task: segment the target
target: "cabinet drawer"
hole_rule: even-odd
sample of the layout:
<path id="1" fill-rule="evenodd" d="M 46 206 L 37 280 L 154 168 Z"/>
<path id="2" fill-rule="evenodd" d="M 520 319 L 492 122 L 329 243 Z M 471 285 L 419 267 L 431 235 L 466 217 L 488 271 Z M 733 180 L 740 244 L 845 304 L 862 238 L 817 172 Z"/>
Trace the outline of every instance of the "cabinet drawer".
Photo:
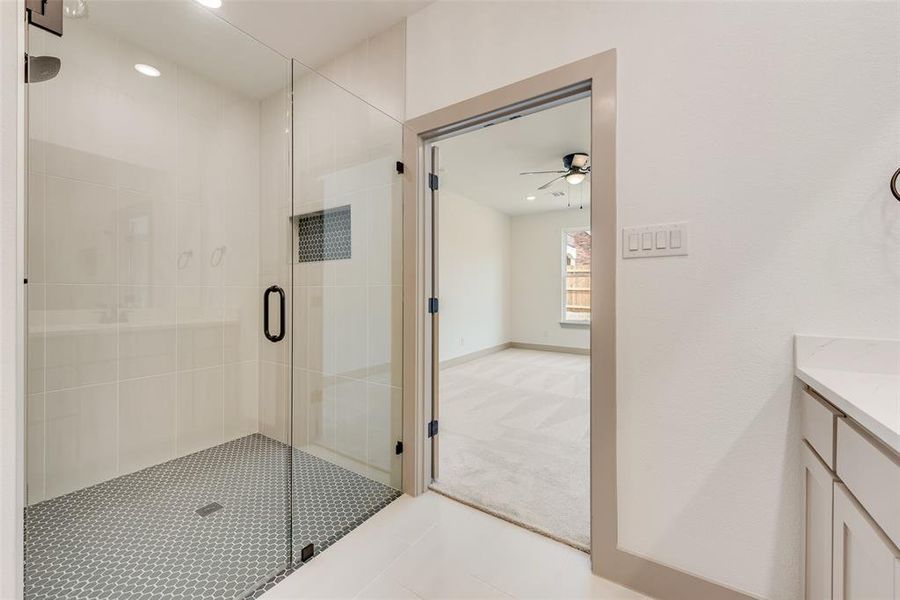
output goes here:
<path id="1" fill-rule="evenodd" d="M 861 431 L 856 424 L 847 419 L 840 419 L 837 426 L 837 475 L 895 545 L 900 546 L 900 457 Z"/>
<path id="2" fill-rule="evenodd" d="M 844 416 L 841 412 L 826 402 L 816 397 L 804 388 L 801 393 L 801 429 L 802 435 L 830 469 L 834 470 L 835 427 L 838 417 Z"/>

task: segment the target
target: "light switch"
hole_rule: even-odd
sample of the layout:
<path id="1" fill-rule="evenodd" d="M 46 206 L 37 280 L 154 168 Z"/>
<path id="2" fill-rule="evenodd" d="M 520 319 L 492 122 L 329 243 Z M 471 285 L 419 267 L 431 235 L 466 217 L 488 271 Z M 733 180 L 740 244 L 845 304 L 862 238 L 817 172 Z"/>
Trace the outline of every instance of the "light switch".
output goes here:
<path id="1" fill-rule="evenodd" d="M 681 248 L 682 244 L 682 233 L 680 229 L 675 229 L 670 231 L 670 247 L 674 249 Z"/>
<path id="2" fill-rule="evenodd" d="M 639 250 L 639 234 L 633 233 L 628 236 L 628 249 L 631 251 L 635 251 Z"/>
<path id="3" fill-rule="evenodd" d="M 657 231 L 656 234 L 656 249 L 663 249 L 667 247 L 667 240 L 668 236 L 665 231 Z"/>
<path id="4" fill-rule="evenodd" d="M 622 228 L 622 258 L 650 258 L 688 255 L 688 222 L 675 222 L 673 223 L 626 227 Z"/>

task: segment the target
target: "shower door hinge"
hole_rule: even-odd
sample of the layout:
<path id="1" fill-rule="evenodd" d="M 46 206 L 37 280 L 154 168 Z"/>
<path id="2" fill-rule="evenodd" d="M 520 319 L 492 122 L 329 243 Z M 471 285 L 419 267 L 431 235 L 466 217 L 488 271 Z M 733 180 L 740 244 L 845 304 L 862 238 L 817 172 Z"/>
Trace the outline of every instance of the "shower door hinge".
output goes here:
<path id="1" fill-rule="evenodd" d="M 314 544 L 310 543 L 301 549 L 301 557 L 300 555 L 301 562 L 306 562 L 312 558 L 313 558 L 315 552 L 314 549 Z"/>
<path id="2" fill-rule="evenodd" d="M 395 447 L 395 455 L 399 455 L 403 453 L 403 442 L 401 441 L 397 441 Z"/>
<path id="3" fill-rule="evenodd" d="M 430 421 L 427 426 L 427 437 L 431 438 L 437 435 L 439 428 L 437 420 Z"/>
<path id="4" fill-rule="evenodd" d="M 63 34 L 63 0 L 25 0 L 25 7 L 28 23 L 61 37 Z"/>
<path id="5" fill-rule="evenodd" d="M 428 185 L 429 189 L 437 191 L 439 188 L 439 179 L 438 175 L 433 173 L 429 173 L 428 178 Z"/>
<path id="6" fill-rule="evenodd" d="M 427 310 L 429 314 L 437 314 L 439 310 L 439 301 L 437 297 L 428 298 Z"/>
<path id="7" fill-rule="evenodd" d="M 405 166 L 403 162 L 397 160 L 396 165 L 396 172 L 399 174 L 403 174 L 405 169 Z"/>

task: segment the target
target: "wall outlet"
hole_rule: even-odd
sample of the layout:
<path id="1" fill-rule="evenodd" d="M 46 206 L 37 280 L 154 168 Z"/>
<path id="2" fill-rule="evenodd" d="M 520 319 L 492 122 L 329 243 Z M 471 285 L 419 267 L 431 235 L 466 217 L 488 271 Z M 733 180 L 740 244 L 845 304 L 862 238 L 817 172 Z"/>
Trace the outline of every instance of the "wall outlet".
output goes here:
<path id="1" fill-rule="evenodd" d="M 687 222 L 631 227 L 625 227 L 622 231 L 622 258 L 658 257 L 667 256 L 688 255 L 688 247 Z"/>

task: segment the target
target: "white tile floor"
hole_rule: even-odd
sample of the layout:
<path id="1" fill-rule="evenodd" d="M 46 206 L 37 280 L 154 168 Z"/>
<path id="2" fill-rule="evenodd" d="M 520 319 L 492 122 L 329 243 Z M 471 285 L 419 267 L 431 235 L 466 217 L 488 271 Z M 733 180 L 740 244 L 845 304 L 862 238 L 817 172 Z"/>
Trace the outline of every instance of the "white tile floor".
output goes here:
<path id="1" fill-rule="evenodd" d="M 263 596 L 263 600 L 328 598 L 401 599 L 527 598 L 544 599 L 637 599 L 643 596 L 592 575 L 588 556 L 579 551 L 429 491 L 418 498 L 402 496 Z"/>

